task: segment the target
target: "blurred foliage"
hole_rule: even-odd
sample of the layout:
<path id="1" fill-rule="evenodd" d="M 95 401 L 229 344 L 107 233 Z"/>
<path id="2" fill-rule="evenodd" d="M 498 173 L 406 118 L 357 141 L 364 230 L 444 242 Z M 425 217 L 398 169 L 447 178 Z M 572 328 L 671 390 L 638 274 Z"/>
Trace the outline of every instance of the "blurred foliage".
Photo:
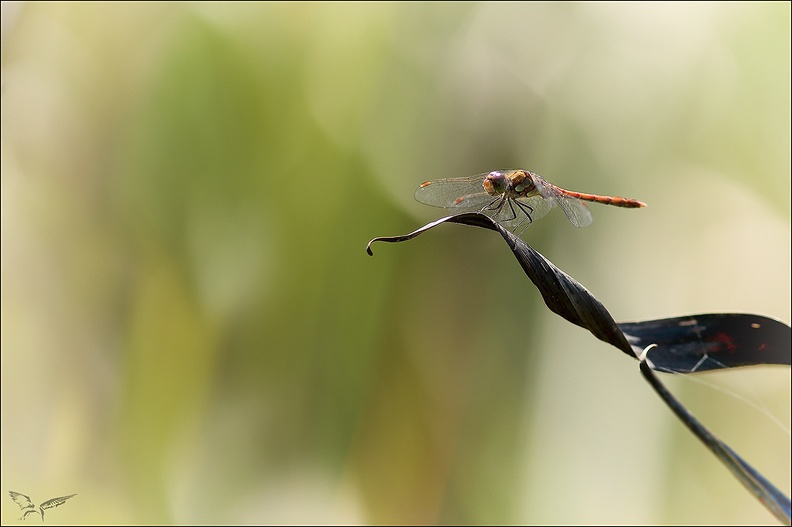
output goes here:
<path id="1" fill-rule="evenodd" d="M 594 225 L 574 230 L 557 210 L 525 233 L 526 240 L 593 291 L 620 321 L 711 311 L 755 312 L 790 321 L 790 7 L 788 3 L 609 4 L 527 3 L 2 3 L 2 491 L 21 491 L 37 501 L 74 492 L 79 495 L 47 517 L 62 523 L 765 523 L 774 521 L 677 423 L 641 380 L 635 363 L 548 313 L 496 234 L 447 226 L 406 245 L 363 251 L 370 237 L 404 233 L 444 213 L 412 202 L 413 188 L 426 179 L 471 175 L 499 168 L 524 167 L 565 188 L 638 198 L 651 205 L 640 212 L 593 206 Z M 699 418 L 783 489 L 790 490 L 789 437 L 720 392 L 679 384 L 683 402 L 699 403 Z M 789 426 L 789 370 L 766 369 L 727 377 L 728 390 L 749 386 L 750 397 Z M 10 498 L 2 497 L 2 522 L 15 523 L 19 511 Z"/>

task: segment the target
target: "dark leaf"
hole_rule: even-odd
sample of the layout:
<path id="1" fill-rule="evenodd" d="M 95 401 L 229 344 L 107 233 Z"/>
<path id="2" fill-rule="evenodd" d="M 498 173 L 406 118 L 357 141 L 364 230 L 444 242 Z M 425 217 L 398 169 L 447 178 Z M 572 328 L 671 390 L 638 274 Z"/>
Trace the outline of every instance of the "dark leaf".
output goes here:
<path id="1" fill-rule="evenodd" d="M 663 372 L 693 373 L 729 367 L 765 364 L 778 364 L 789 365 L 792 361 L 792 328 L 781 322 L 754 314 L 707 314 L 629 323 L 616 323 L 608 311 L 585 287 L 561 270 L 522 240 L 485 215 L 477 213 L 465 213 L 436 220 L 407 235 L 375 238 L 367 245 L 367 253 L 372 254 L 370 247 L 374 241 L 400 242 L 409 240 L 441 224 L 449 222 L 481 227 L 499 232 L 507 243 L 526 274 L 538 289 L 549 309 L 572 323 L 588 330 L 598 338 L 637 358 L 643 350 L 654 344 L 647 355 L 651 366 Z"/>
<path id="2" fill-rule="evenodd" d="M 603 305 L 580 284 L 523 241 L 485 215 L 477 213 L 465 213 L 439 219 L 407 235 L 375 238 L 367 245 L 367 253 L 372 255 L 370 247 L 374 241 L 393 242 L 407 241 L 445 222 L 475 226 L 498 231 L 506 241 L 526 274 L 538 289 L 548 308 L 572 323 L 588 330 L 595 336 L 635 358 L 641 358 L 641 371 L 656 391 L 683 422 L 782 523 L 790 524 L 790 501 L 738 455 L 700 424 L 660 383 L 651 369 L 670 372 L 691 373 L 742 366 L 764 364 L 790 365 L 792 342 L 792 328 L 781 322 L 753 314 L 706 314 L 648 321 L 617 324 Z"/>
<path id="3" fill-rule="evenodd" d="M 369 255 L 374 256 L 371 247 L 372 243 L 380 241 L 390 243 L 408 241 L 436 226 L 448 222 L 476 226 L 493 230 L 497 230 L 497 224 L 487 216 L 477 213 L 463 213 L 463 214 L 448 216 L 429 223 L 407 235 L 386 237 L 377 237 L 371 240 L 367 245 L 366 250 Z"/>
<path id="4" fill-rule="evenodd" d="M 791 365 L 792 359 L 792 329 L 787 325 L 774 319 L 752 314 L 703 314 L 697 315 L 630 323 L 620 323 L 619 326 L 631 344 L 641 349 L 656 344 L 647 354 L 647 358 L 655 370 L 684 373 L 700 372 L 716 369 L 765 364 Z"/>

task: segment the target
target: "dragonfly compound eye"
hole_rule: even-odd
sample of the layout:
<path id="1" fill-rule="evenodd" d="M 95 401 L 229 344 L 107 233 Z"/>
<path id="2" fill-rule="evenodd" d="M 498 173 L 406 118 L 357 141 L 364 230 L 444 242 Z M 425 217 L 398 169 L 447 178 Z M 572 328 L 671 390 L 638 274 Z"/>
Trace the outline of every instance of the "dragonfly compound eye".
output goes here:
<path id="1" fill-rule="evenodd" d="M 501 194 L 506 190 L 507 182 L 506 177 L 501 172 L 493 171 L 486 176 L 482 184 L 487 193 L 492 196 L 496 196 Z"/>

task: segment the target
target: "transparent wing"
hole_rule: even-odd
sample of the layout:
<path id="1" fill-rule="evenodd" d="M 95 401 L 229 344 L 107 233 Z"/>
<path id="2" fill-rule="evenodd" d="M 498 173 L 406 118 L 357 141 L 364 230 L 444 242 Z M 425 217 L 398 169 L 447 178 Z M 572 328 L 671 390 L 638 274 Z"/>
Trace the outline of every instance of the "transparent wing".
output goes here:
<path id="1" fill-rule="evenodd" d="M 531 174 L 536 188 L 541 195 L 545 197 L 547 201 L 552 201 L 559 205 L 564 212 L 571 223 L 577 227 L 585 227 L 590 225 L 593 220 L 592 216 L 587 206 L 579 199 L 565 195 L 561 189 L 547 182 L 539 176 L 535 174 Z"/>
<path id="2" fill-rule="evenodd" d="M 590 211 L 586 205 L 579 199 L 561 195 L 562 196 L 557 197 L 557 201 L 571 223 L 577 227 L 587 227 L 592 223 L 593 219 Z"/>
<path id="3" fill-rule="evenodd" d="M 415 191 L 415 199 L 421 203 L 436 207 L 460 209 L 481 209 L 497 198 L 485 192 L 482 184 L 487 174 L 481 174 L 476 176 L 459 178 L 440 179 L 423 183 Z"/>

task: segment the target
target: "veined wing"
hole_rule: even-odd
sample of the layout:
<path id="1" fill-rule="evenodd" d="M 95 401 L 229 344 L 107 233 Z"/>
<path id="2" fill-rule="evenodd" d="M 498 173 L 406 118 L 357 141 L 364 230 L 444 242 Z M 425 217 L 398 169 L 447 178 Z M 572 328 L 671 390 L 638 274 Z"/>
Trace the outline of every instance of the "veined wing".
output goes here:
<path id="1" fill-rule="evenodd" d="M 442 179 L 424 182 L 415 190 L 415 199 L 424 204 L 443 208 L 480 209 L 490 203 L 497 198 L 488 194 L 482 184 L 486 174 L 482 174 L 477 176 L 458 178 Z"/>
<path id="2" fill-rule="evenodd" d="M 590 225 L 593 220 L 591 213 L 586 205 L 579 199 L 565 195 L 558 187 L 547 182 L 536 174 L 532 174 L 533 180 L 536 188 L 541 195 L 545 197 L 547 201 L 552 201 L 559 205 L 564 212 L 571 223 L 577 227 L 585 227 Z"/>
<path id="3" fill-rule="evenodd" d="M 560 206 L 572 224 L 577 227 L 588 227 L 593 221 L 591 213 L 587 206 L 579 199 L 561 195 L 556 198 Z"/>

